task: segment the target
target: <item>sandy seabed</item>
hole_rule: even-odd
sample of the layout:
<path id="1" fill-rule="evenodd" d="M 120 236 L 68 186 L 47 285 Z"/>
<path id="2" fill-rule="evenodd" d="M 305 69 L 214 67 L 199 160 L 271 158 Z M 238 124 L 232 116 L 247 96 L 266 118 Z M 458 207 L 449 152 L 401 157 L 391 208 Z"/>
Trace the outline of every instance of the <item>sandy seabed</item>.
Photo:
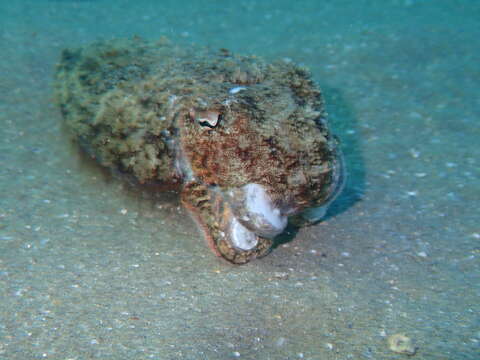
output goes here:
<path id="1" fill-rule="evenodd" d="M 480 202 L 480 115 L 479 28 L 480 4 L 472 1 L 224 1 L 45 1 L 0 2 L 0 359 L 403 359 L 409 355 L 393 352 L 389 337 L 402 333 L 412 340 L 416 359 L 477 359 L 480 352 L 479 311 L 480 224 L 477 207 Z M 331 125 L 341 140 L 349 172 L 348 185 L 323 222 L 292 234 L 267 257 L 244 266 L 232 266 L 211 255 L 198 230 L 173 194 L 158 194 L 134 187 L 107 173 L 80 154 L 62 130 L 60 114 L 52 102 L 52 77 L 62 49 L 98 40 L 136 35 L 155 40 L 163 35 L 185 45 L 194 43 L 272 58 L 289 58 L 308 67 L 325 94 Z"/>

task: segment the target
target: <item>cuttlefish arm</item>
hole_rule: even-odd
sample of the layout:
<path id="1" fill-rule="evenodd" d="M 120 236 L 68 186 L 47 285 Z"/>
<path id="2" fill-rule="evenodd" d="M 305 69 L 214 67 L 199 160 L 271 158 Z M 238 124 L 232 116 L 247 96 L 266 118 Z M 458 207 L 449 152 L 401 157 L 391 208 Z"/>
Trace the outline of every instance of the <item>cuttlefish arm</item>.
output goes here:
<path id="1" fill-rule="evenodd" d="M 224 198 L 222 193 L 213 188 L 197 182 L 192 181 L 185 184 L 182 190 L 181 197 L 182 203 L 199 225 L 203 232 L 209 246 L 216 255 L 222 257 L 228 261 L 235 264 L 244 264 L 255 258 L 262 257 L 268 253 L 272 245 L 272 240 L 258 235 L 248 229 L 237 220 L 230 205 Z"/>

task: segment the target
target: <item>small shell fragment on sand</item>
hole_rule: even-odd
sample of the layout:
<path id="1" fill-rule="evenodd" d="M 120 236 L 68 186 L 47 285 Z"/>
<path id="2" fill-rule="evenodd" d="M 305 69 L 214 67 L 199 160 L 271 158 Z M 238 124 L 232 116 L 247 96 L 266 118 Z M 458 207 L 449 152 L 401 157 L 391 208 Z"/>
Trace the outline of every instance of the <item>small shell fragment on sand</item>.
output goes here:
<path id="1" fill-rule="evenodd" d="M 389 336 L 387 340 L 388 344 L 390 350 L 396 353 L 403 354 L 410 356 L 416 355 L 417 348 L 413 344 L 412 340 L 404 334 L 399 333 Z"/>

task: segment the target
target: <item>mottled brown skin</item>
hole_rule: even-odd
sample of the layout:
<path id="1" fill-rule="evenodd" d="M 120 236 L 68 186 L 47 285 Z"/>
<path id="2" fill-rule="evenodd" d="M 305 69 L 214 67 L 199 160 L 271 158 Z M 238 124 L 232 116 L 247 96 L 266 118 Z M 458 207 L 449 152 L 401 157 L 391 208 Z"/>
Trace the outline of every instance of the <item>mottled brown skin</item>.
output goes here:
<path id="1" fill-rule="evenodd" d="M 193 172 L 198 176 L 202 183 L 226 188 L 239 186 L 250 183 L 260 184 L 269 189 L 270 195 L 279 201 L 291 203 L 295 202 L 297 207 L 303 207 L 311 203 L 313 199 L 318 197 L 325 185 L 329 181 L 328 177 L 320 176 L 317 182 L 314 173 L 304 166 L 304 160 L 310 156 L 306 150 L 294 148 L 295 144 L 290 143 L 288 148 L 278 140 L 281 130 L 273 128 L 270 136 L 259 136 L 257 125 L 248 114 L 235 113 L 235 116 L 225 115 L 220 123 L 213 129 L 200 129 L 193 119 L 186 117 L 180 121 L 180 132 L 183 152 L 190 159 Z M 317 131 L 319 139 L 314 146 L 318 148 L 325 146 L 321 134 Z M 296 130 L 291 129 L 289 136 Z M 284 124 L 275 124 L 280 127 Z M 307 165 L 312 166 L 313 161 Z"/>
<path id="2" fill-rule="evenodd" d="M 268 253 L 273 240 L 256 235 L 258 243 L 254 249 L 244 250 L 234 247 L 228 233 L 233 217 L 241 222 L 242 206 L 236 207 L 236 194 L 247 184 L 261 185 L 277 208 L 289 216 L 298 216 L 304 209 L 329 202 L 340 186 L 343 171 L 341 159 L 336 140 L 330 133 L 326 123 L 322 97 L 306 70 L 285 62 L 267 63 L 256 57 L 234 56 L 224 49 L 217 53 L 200 47 L 179 48 L 162 39 L 156 43 L 133 39 L 96 43 L 82 49 L 64 51 L 56 75 L 56 97 L 66 124 L 83 148 L 102 165 L 133 177 L 140 183 L 157 183 L 180 190 L 182 202 L 200 225 L 210 246 L 215 253 L 234 263 L 244 263 Z M 230 201 L 225 201 L 225 193 L 231 190 Z"/>

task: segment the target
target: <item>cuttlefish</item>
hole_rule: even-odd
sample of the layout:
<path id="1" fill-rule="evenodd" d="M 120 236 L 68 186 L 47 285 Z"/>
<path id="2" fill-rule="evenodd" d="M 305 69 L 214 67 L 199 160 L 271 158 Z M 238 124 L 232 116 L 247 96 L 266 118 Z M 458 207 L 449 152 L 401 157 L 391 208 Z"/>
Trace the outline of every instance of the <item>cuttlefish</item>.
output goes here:
<path id="1" fill-rule="evenodd" d="M 208 244 L 215 254 L 239 265 L 268 253 L 276 237 L 283 233 L 289 221 L 298 224 L 314 223 L 323 217 L 327 208 L 341 191 L 344 180 L 344 166 L 337 139 L 329 130 L 322 96 L 307 70 L 286 59 L 269 63 L 255 56 L 237 56 L 225 49 L 216 51 L 198 46 L 180 47 L 163 38 L 155 42 L 134 39 L 97 42 L 83 48 L 64 50 L 56 72 L 55 93 L 65 124 L 82 149 L 104 166 L 134 178 L 141 184 L 157 183 L 180 193 L 182 203 L 201 227 Z"/>

